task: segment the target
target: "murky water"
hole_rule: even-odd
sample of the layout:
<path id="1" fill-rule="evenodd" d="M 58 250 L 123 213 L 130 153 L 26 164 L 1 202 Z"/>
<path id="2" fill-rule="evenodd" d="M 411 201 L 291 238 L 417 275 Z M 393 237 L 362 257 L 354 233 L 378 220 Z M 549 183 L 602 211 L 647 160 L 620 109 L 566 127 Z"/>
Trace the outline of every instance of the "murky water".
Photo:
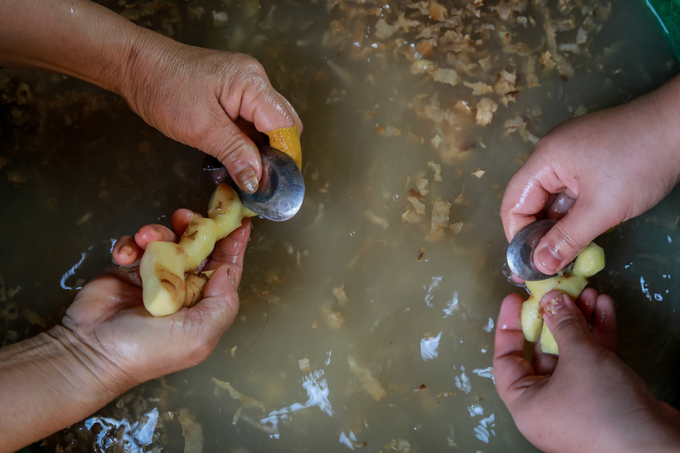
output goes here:
<path id="1" fill-rule="evenodd" d="M 504 237 L 498 213 L 505 184 L 533 148 L 532 137 L 542 137 L 552 126 L 579 113 L 622 103 L 659 85 L 678 71 L 671 49 L 643 2 L 611 6 L 583 1 L 584 8 L 549 13 L 569 30 L 558 32 L 556 45 L 573 43 L 586 17 L 593 17 L 584 45 L 560 51 L 569 65 L 547 71 L 539 58 L 551 45 L 544 28 L 547 9 L 536 4 L 503 20 L 487 6 L 456 29 L 483 40 L 472 54 L 467 44 L 440 41 L 446 28 L 388 29 L 401 14 L 430 26 L 438 23 L 425 12 L 398 2 L 387 6 L 347 2 L 194 2 L 170 4 L 141 22 L 191 44 L 249 53 L 262 61 L 274 85 L 294 103 L 306 127 L 302 139 L 307 198 L 298 216 L 283 224 L 256 220 L 246 258 L 239 317 L 206 363 L 138 388 L 83 426 L 77 426 L 51 442 L 76 443 L 93 426 L 142 432 L 131 444 L 163 446 L 164 451 L 184 451 L 181 425 L 167 415 L 172 412 L 200 423 L 206 452 L 371 451 L 533 451 L 518 431 L 494 388 L 491 367 L 494 325 L 501 299 L 515 289 L 503 276 Z M 13 108 L 29 112 L 28 119 L 2 124 L 0 156 L 10 159 L 2 169 L 0 221 L 5 234 L 0 243 L 0 270 L 7 296 L 1 304 L 5 314 L 34 312 L 41 316 L 39 324 L 5 318 L 5 343 L 21 339 L 59 321 L 77 288 L 108 265 L 112 240 L 150 222 L 168 223 L 167 216 L 181 206 L 204 212 L 211 189 L 210 177 L 201 170 L 201 154 L 168 140 L 129 113 L 115 97 L 75 81 L 20 72 L 9 77 L 11 85 L 25 80 L 36 98 L 25 107 L 13 102 L 1 108 L 7 117 Z M 600 239 L 609 260 L 605 271 L 592 280 L 594 286 L 615 296 L 620 319 L 621 356 L 643 376 L 657 396 L 678 406 L 677 261 L 678 217 L 677 189 L 658 207 Z M 489 125 L 478 125 L 474 115 L 483 96 L 499 105 Z M 433 68 L 418 66 L 427 59 L 461 77 L 457 84 L 436 81 Z M 507 91 L 497 87 L 501 70 L 518 77 Z M 492 92 L 477 96 L 463 82 L 488 84 Z M 148 436 L 149 420 L 159 423 L 153 443 Z M 215 22 L 213 11 L 229 15 L 225 26 Z M 257 401 L 246 406 L 229 388 Z M 418 43 L 434 39 L 439 48 Z"/>

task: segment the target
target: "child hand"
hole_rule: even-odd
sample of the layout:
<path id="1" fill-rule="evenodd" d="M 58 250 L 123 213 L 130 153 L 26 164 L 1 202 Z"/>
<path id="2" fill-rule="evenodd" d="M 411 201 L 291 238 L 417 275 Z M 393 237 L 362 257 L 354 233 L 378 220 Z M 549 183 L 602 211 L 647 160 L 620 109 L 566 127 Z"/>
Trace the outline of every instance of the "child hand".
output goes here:
<path id="1" fill-rule="evenodd" d="M 546 294 L 541 301 L 543 317 L 559 345 L 560 357 L 542 353 L 537 349 L 531 362 L 524 357 L 524 337 L 521 330 L 520 313 L 522 298 L 517 294 L 508 295 L 502 304 L 497 324 L 493 365 L 497 390 L 511 413 L 520 431 L 531 442 L 540 449 L 551 452 L 576 452 L 677 451 L 680 446 L 680 413 L 666 404 L 656 400 L 640 377 L 616 356 L 616 321 L 613 302 L 609 296 L 599 295 L 591 288 L 586 288 L 575 303 L 568 296 L 556 291 Z"/>

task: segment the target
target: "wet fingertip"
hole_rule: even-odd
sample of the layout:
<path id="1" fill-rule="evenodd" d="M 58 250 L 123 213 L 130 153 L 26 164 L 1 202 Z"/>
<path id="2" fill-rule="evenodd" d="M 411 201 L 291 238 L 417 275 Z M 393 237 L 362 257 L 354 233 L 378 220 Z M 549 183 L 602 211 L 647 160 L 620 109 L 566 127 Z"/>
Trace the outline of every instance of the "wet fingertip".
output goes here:
<path id="1" fill-rule="evenodd" d="M 554 252 L 551 249 L 548 245 L 545 245 L 536 251 L 534 257 L 535 263 L 539 266 L 541 271 L 549 275 L 556 273 L 562 268 L 562 259 Z"/>
<path id="2" fill-rule="evenodd" d="M 602 294 L 597 297 L 595 309 L 596 319 L 602 322 L 607 321 L 611 324 L 611 323 L 616 324 L 616 316 L 614 302 L 610 295 Z"/>
<path id="3" fill-rule="evenodd" d="M 582 311 L 587 312 L 591 312 L 594 308 L 598 294 L 594 288 L 588 287 L 583 290 L 579 296 L 576 301 L 577 305 Z"/>
<path id="4" fill-rule="evenodd" d="M 134 240 L 133 236 L 125 235 L 119 238 L 115 243 L 113 247 L 113 253 L 117 253 L 118 250 L 124 245 Z"/>
<path id="5" fill-rule="evenodd" d="M 230 268 L 228 268 L 227 271 L 227 277 L 230 282 L 235 289 L 237 289 L 236 279 L 233 270 Z"/>
<path id="6" fill-rule="evenodd" d="M 240 188 L 245 192 L 251 194 L 257 190 L 259 185 L 258 176 L 254 168 L 249 166 L 237 174 L 236 178 Z"/>
<path id="7" fill-rule="evenodd" d="M 184 208 L 180 208 L 173 213 L 171 217 L 171 224 L 176 234 L 180 236 L 183 234 L 189 224 L 195 219 L 201 218 L 201 215 L 189 209 Z"/>
<path id="8" fill-rule="evenodd" d="M 132 247 L 128 244 L 126 244 L 121 247 L 118 251 L 119 254 L 126 257 L 132 257 L 135 252 Z"/>
<path id="9" fill-rule="evenodd" d="M 132 236 L 123 236 L 115 243 L 112 252 L 112 258 L 115 263 L 125 265 L 132 262 L 136 259 L 136 247 Z"/>
<path id="10" fill-rule="evenodd" d="M 558 291 L 552 291 L 543 296 L 543 297 L 539 303 L 539 309 L 541 314 L 548 317 L 551 317 L 558 314 L 565 306 L 566 302 L 566 296 L 562 293 Z"/>

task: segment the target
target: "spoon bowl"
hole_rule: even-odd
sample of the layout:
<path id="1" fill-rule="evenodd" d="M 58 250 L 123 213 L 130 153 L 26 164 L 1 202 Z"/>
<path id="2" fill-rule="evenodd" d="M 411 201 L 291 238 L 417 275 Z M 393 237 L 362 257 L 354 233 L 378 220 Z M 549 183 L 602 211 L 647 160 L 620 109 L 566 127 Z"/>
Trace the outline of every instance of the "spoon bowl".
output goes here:
<path id="1" fill-rule="evenodd" d="M 293 217 L 299 210 L 303 202 L 305 189 L 304 180 L 300 170 L 292 158 L 286 154 L 272 147 L 266 145 L 259 148 L 262 161 L 262 177 L 257 191 L 251 194 L 244 192 L 236 185 L 235 189 L 246 207 L 260 216 L 273 221 L 284 221 Z"/>
<path id="2" fill-rule="evenodd" d="M 536 269 L 533 259 L 534 250 L 542 238 L 558 221 L 551 218 L 534 222 L 528 225 L 517 234 L 514 237 L 508 246 L 506 258 L 511 271 L 520 278 L 526 281 L 535 281 L 547 279 L 553 277 L 558 274 L 549 275 L 545 274 Z"/>
<path id="3" fill-rule="evenodd" d="M 232 186 L 236 190 L 245 206 L 259 216 L 274 221 L 284 221 L 293 217 L 298 211 L 303 203 L 305 188 L 304 180 L 300 170 L 294 160 L 286 154 L 268 145 L 258 147 L 262 161 L 262 175 L 257 192 L 250 194 L 243 191 L 232 181 Z M 214 157 L 206 155 L 203 168 L 208 171 L 217 171 L 221 175 L 213 177 L 218 181 L 228 177 L 222 164 Z"/>

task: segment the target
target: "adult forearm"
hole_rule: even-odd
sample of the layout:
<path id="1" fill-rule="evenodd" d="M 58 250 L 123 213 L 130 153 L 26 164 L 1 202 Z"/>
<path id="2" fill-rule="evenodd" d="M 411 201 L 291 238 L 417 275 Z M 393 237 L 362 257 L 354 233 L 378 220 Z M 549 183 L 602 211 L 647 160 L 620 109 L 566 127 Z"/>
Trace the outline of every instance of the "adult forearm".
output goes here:
<path id="1" fill-rule="evenodd" d="M 86 0 L 0 0 L 0 66 L 55 72 L 79 78 L 118 93 L 127 69 L 127 64 L 140 36 L 151 32 L 140 27 L 102 6 Z"/>
<path id="2" fill-rule="evenodd" d="M 71 331 L 59 326 L 45 333 L 19 343 L 0 349 L 0 452 L 12 452 L 83 419 L 103 406 L 131 386 L 116 368 L 91 350 L 83 346 Z"/>

